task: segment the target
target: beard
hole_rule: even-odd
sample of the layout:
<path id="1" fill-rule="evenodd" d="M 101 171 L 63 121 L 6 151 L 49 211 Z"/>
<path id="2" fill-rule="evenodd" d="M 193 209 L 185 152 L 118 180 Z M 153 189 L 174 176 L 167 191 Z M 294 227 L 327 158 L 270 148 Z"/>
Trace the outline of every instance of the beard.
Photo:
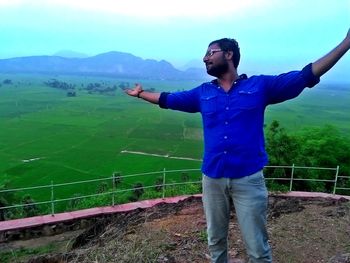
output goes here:
<path id="1" fill-rule="evenodd" d="M 228 63 L 225 61 L 223 61 L 222 63 L 215 65 L 213 64 L 209 64 L 207 67 L 207 73 L 210 75 L 218 78 L 227 72 L 229 68 Z"/>

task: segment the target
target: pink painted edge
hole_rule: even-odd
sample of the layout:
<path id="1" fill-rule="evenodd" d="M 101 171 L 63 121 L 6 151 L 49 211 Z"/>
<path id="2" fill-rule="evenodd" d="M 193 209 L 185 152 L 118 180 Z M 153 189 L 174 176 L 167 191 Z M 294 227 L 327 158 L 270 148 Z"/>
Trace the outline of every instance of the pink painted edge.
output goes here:
<path id="1" fill-rule="evenodd" d="M 199 193 L 198 195 L 181 196 L 165 198 L 161 198 L 149 200 L 146 200 L 130 203 L 112 206 L 103 207 L 99 207 L 75 211 L 69 212 L 60 213 L 52 215 L 47 215 L 24 218 L 11 220 L 0 222 L 0 231 L 5 231 L 16 230 L 38 226 L 46 224 L 53 224 L 76 219 L 80 219 L 87 218 L 100 215 L 117 213 L 131 211 L 140 208 L 149 208 L 161 203 L 177 203 L 190 197 L 202 197 Z"/>
<path id="2" fill-rule="evenodd" d="M 193 197 L 201 198 L 202 197 L 201 193 L 196 195 L 189 195 L 165 198 L 161 198 L 149 200 L 145 200 L 136 202 L 112 206 L 99 207 L 81 210 L 69 212 L 60 213 L 53 215 L 47 215 L 24 218 L 5 221 L 0 222 L 0 232 L 3 231 L 17 230 L 39 226 L 46 224 L 51 224 L 63 222 L 76 219 L 80 219 L 87 218 L 100 215 L 117 213 L 131 211 L 140 208 L 147 208 L 152 207 L 161 203 L 177 203 L 186 199 Z M 314 192 L 301 192 L 294 191 L 282 194 L 281 192 L 278 196 L 295 197 L 302 197 L 315 198 L 319 197 L 324 198 L 329 198 L 338 200 L 342 198 L 350 200 L 350 196 L 345 196 Z"/>

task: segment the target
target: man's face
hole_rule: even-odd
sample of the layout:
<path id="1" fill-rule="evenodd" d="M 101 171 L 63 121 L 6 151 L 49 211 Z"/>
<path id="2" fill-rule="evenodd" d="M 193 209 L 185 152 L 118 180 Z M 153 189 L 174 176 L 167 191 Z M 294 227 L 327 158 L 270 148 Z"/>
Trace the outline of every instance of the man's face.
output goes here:
<path id="1" fill-rule="evenodd" d="M 221 50 L 218 44 L 213 44 L 208 47 L 208 48 L 206 53 L 203 59 L 204 64 L 205 63 L 207 71 L 208 74 L 215 77 L 219 77 L 221 76 L 228 71 L 229 66 L 227 61 L 225 58 L 225 52 Z"/>

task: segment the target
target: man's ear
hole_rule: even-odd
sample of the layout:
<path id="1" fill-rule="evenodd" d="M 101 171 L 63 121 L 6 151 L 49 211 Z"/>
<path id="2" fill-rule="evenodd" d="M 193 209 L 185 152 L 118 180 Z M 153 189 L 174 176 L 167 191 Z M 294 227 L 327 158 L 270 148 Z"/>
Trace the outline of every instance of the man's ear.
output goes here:
<path id="1" fill-rule="evenodd" d="M 225 57 L 227 60 L 231 60 L 233 56 L 233 51 L 226 51 L 225 53 Z"/>

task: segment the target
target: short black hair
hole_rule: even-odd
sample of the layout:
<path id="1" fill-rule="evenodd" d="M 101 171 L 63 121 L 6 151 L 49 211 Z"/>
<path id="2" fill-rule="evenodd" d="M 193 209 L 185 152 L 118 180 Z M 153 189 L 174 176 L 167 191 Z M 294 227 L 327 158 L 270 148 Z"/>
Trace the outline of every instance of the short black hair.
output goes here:
<path id="1" fill-rule="evenodd" d="M 215 40 L 210 43 L 209 46 L 213 44 L 218 44 L 221 50 L 226 51 L 233 51 L 233 55 L 232 60 L 235 68 L 237 69 L 238 66 L 240 61 L 240 51 L 238 43 L 235 39 L 231 38 L 223 38 L 221 39 Z"/>

